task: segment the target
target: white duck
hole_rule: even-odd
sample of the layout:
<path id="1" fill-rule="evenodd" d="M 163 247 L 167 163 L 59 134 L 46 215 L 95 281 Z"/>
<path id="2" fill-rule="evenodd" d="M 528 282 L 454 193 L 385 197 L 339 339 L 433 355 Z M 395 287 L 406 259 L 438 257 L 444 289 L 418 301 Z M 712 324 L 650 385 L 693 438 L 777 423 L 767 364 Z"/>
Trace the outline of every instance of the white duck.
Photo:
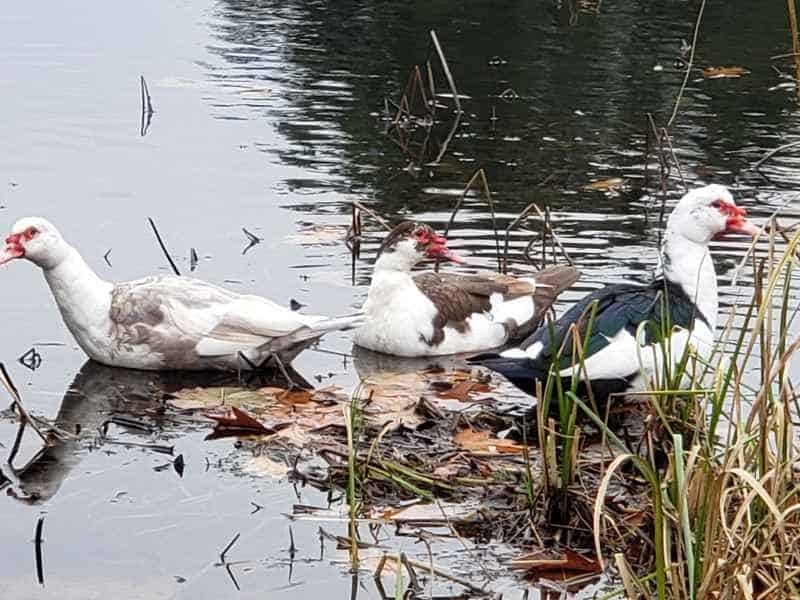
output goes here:
<path id="1" fill-rule="evenodd" d="M 120 284 L 104 281 L 90 268 L 77 251 L 64 240 L 56 228 L 44 218 L 22 218 L 13 227 L 0 258 L 0 265 L 15 259 L 26 259 L 41 267 L 66 325 L 81 348 L 95 361 L 111 366 L 150 370 L 236 370 L 261 365 L 274 354 L 286 364 L 312 342 L 328 332 L 357 326 L 362 320 L 358 315 L 332 319 L 320 316 L 303 315 L 258 296 L 237 294 L 199 280 L 180 276 L 160 275 Z"/>
<path id="2" fill-rule="evenodd" d="M 406 221 L 394 228 L 386 237 L 379 250 L 367 299 L 364 305 L 365 323 L 355 331 L 354 341 L 356 345 L 378 352 L 406 357 L 420 357 L 484 351 L 500 347 L 511 341 L 522 339 L 538 325 L 557 295 L 574 283 L 580 273 L 572 267 L 558 266 L 541 271 L 534 277 L 516 278 L 499 274 L 463 275 L 428 272 L 412 274 L 412 268 L 427 257 L 463 262 L 448 250 L 446 238 L 437 235 L 428 225 Z"/>
<path id="3" fill-rule="evenodd" d="M 708 247 L 711 240 L 728 233 L 755 235 L 759 229 L 745 219 L 746 211 L 736 205 L 730 192 L 722 185 L 709 185 L 688 192 L 680 201 L 670 215 L 661 254 L 663 276 L 646 286 L 626 284 L 610 285 L 588 295 L 557 320 L 552 328 L 544 327 L 534 333 L 518 347 L 493 355 L 487 354 L 470 359 L 500 373 L 525 392 L 534 394 L 536 379 L 545 382 L 554 357 L 552 349 L 566 348 L 560 360 L 560 373 L 568 389 L 573 372 L 572 354 L 571 325 L 578 323 L 581 341 L 585 340 L 592 303 L 598 302 L 588 342 L 584 347 L 586 371 L 580 370 L 581 380 L 589 379 L 595 398 L 646 387 L 641 373 L 648 378 L 660 371 L 663 353 L 657 346 L 667 333 L 670 360 L 675 364 L 682 360 L 689 343 L 699 358 L 707 361 L 713 349 L 718 312 L 717 280 L 713 261 Z M 649 321 L 640 339 L 636 338 L 639 325 Z"/>

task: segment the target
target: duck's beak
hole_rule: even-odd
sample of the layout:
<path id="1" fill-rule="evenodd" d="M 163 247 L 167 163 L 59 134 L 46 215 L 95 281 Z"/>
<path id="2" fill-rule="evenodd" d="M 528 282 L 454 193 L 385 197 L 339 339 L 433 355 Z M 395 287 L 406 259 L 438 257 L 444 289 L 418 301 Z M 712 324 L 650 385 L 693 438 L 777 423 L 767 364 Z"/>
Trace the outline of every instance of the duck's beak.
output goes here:
<path id="1" fill-rule="evenodd" d="M 24 250 L 20 242 L 20 234 L 13 234 L 6 238 L 6 245 L 0 254 L 0 266 L 15 259 L 23 258 L 25 254 Z"/>
<path id="2" fill-rule="evenodd" d="M 746 209 L 733 205 L 726 205 L 724 211 L 727 216 L 726 227 L 725 233 L 739 233 L 754 236 L 758 234 L 759 228 L 755 225 L 746 219 Z"/>
<path id="3" fill-rule="evenodd" d="M 458 263 L 466 263 L 465 259 L 453 253 L 447 246 L 447 239 L 442 236 L 435 235 L 432 239 L 430 245 L 427 250 L 427 256 L 431 258 L 442 260 L 446 260 Z"/>

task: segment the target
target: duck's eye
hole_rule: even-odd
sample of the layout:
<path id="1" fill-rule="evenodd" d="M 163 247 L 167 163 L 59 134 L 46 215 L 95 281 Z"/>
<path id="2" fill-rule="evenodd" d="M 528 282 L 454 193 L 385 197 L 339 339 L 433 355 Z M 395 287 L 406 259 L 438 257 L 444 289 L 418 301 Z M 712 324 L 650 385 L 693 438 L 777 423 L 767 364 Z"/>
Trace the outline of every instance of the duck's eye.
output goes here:
<path id="1" fill-rule="evenodd" d="M 30 240 L 39 234 L 39 230 L 35 227 L 28 227 L 24 232 L 24 236 L 26 240 Z"/>
<path id="2" fill-rule="evenodd" d="M 723 203 L 721 200 L 717 199 L 718 200 L 714 200 L 711 204 L 711 206 L 717 209 L 721 209 L 723 205 Z"/>
<path id="3" fill-rule="evenodd" d="M 427 231 L 423 228 L 417 228 L 414 232 L 414 237 L 419 240 L 424 241 L 428 239 L 428 236 Z"/>

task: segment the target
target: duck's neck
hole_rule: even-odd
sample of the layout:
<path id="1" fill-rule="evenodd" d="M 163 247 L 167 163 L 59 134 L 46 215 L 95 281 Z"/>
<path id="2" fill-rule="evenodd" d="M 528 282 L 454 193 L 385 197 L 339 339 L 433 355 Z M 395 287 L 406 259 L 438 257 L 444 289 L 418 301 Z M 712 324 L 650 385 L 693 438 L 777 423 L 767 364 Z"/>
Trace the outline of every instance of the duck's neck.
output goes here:
<path id="1" fill-rule="evenodd" d="M 386 274 L 395 275 L 402 274 L 409 275 L 416 262 L 416 257 L 412 258 L 401 252 L 395 251 L 393 252 L 383 252 L 375 263 L 373 271 L 373 276 Z"/>
<path id="2" fill-rule="evenodd" d="M 677 232 L 668 230 L 664 242 L 661 253 L 661 260 L 664 277 L 681 287 L 691 301 L 695 303 L 713 331 L 716 327 L 718 303 L 717 278 L 713 262 L 707 244 L 699 244 L 688 239 Z"/>
<path id="3" fill-rule="evenodd" d="M 112 284 L 102 280 L 87 264 L 77 251 L 71 247 L 67 247 L 62 258 L 54 266 L 43 268 L 44 275 L 66 324 L 81 345 L 86 335 L 103 327 L 108 323 L 111 298 Z"/>

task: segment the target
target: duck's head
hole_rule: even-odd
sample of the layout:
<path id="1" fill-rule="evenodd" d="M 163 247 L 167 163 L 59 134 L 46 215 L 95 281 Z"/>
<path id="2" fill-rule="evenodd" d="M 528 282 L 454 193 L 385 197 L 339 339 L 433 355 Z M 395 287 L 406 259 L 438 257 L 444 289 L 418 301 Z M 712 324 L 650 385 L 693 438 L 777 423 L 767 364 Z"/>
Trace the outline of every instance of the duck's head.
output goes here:
<path id="1" fill-rule="evenodd" d="M 24 258 L 45 269 L 54 268 L 67 254 L 70 249 L 56 228 L 48 220 L 38 217 L 26 217 L 16 222 L 5 240 L 5 246 L 0 255 L 0 266 L 12 260 Z"/>
<path id="2" fill-rule="evenodd" d="M 447 246 L 447 239 L 439 235 L 428 225 L 405 220 L 387 234 L 378 251 L 378 258 L 385 260 L 391 257 L 391 261 L 399 266 L 411 267 L 427 258 L 445 260 L 456 262 L 465 262 L 462 258 L 452 253 Z"/>
<path id="3" fill-rule="evenodd" d="M 737 206 L 729 190 L 724 185 L 712 184 L 689 191 L 684 195 L 670 215 L 667 227 L 669 231 L 682 236 L 693 242 L 700 244 L 707 244 L 713 239 L 728 234 L 743 234 L 754 236 L 760 229 L 747 220 L 745 209 Z"/>

